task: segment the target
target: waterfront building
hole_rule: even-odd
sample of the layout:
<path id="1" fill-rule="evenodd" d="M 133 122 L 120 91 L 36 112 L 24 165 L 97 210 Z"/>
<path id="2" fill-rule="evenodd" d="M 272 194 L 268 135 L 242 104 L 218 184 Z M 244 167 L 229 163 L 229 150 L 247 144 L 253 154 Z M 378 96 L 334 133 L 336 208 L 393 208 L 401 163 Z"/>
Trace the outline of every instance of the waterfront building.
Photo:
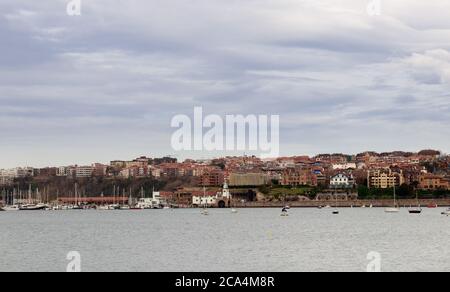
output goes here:
<path id="1" fill-rule="evenodd" d="M 214 193 L 210 191 L 208 192 L 204 191 L 202 192 L 196 191 L 192 196 L 192 205 L 197 206 L 208 206 L 212 207 L 213 206 L 223 208 L 230 205 L 232 197 L 231 193 L 228 186 L 228 184 L 225 180 L 222 190 L 218 192 Z"/>
<path id="2" fill-rule="evenodd" d="M 194 195 L 196 196 L 192 196 L 192 205 L 199 207 L 202 206 L 209 206 L 207 207 L 215 206 L 217 203 L 217 196 L 215 195 Z"/>

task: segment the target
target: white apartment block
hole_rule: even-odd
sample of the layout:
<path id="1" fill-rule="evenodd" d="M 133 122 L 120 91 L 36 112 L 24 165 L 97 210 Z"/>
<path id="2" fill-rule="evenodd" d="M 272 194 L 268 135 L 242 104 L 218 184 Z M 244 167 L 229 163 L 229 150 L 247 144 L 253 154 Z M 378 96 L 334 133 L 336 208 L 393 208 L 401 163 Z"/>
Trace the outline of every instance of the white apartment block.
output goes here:
<path id="1" fill-rule="evenodd" d="M 94 172 L 94 167 L 92 166 L 83 166 L 79 167 L 76 167 L 75 172 L 76 177 L 79 178 L 92 177 L 92 176 Z"/>
<path id="2" fill-rule="evenodd" d="M 57 172 L 57 176 L 62 177 L 68 176 L 68 167 L 58 167 Z"/>
<path id="3" fill-rule="evenodd" d="M 24 167 L 26 168 L 22 168 L 4 169 L 0 170 L 0 177 L 13 178 L 17 178 L 33 176 L 34 174 L 34 169 L 30 167 Z"/>

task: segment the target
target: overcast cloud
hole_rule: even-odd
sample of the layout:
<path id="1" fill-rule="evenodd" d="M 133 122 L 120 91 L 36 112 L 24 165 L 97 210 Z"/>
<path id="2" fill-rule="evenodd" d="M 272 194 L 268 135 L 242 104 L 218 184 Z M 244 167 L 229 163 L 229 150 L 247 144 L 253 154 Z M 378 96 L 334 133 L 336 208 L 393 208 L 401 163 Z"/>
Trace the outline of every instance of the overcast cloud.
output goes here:
<path id="1" fill-rule="evenodd" d="M 331 152 L 355 153 L 361 151 L 418 150 L 431 147 L 449 152 L 450 138 L 450 2 L 446 0 L 382 0 L 382 15 L 372 17 L 366 13 L 367 0 L 82 0 L 82 16 L 72 17 L 66 15 L 67 0 L 3 0 L 0 5 L 0 168 L 29 165 L 36 166 L 79 164 L 131 158 L 140 155 L 159 156 L 163 155 L 208 157 L 217 153 L 174 153 L 170 146 L 170 121 L 174 114 L 192 114 L 194 106 L 203 106 L 206 114 L 280 114 L 281 124 L 281 155 Z"/>

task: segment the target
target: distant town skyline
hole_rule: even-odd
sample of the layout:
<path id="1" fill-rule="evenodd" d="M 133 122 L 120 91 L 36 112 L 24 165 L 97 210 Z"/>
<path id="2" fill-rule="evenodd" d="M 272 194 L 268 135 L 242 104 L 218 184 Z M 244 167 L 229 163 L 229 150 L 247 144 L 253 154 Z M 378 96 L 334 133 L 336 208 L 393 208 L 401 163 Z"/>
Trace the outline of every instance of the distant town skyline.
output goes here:
<path id="1" fill-rule="evenodd" d="M 26 167 L 41 168 L 52 167 L 75 166 L 75 165 L 82 166 L 89 166 L 98 163 L 102 164 L 107 165 L 114 161 L 131 161 L 143 157 L 154 159 L 155 158 L 159 158 L 168 157 L 176 159 L 180 163 L 186 160 L 192 160 L 199 161 L 204 160 L 219 159 L 227 157 L 244 157 L 244 154 L 235 153 L 235 154 L 230 153 L 229 155 L 216 156 L 204 157 L 178 157 L 175 155 L 153 155 L 145 154 L 123 157 L 119 157 L 108 159 L 101 161 L 97 160 L 77 162 L 59 163 L 45 163 L 41 165 L 14 165 L 6 167 L 0 164 L 0 169 L 8 169 Z M 310 154 L 304 153 L 299 153 L 287 155 L 281 155 L 278 157 L 263 159 L 261 160 L 273 160 L 278 158 L 282 158 L 297 157 L 307 156 L 311 158 L 321 155 L 330 155 L 334 154 L 355 156 L 359 154 L 368 152 L 372 152 L 380 154 L 385 153 L 401 152 L 418 154 L 421 151 L 426 151 L 430 150 L 435 151 L 439 151 L 443 155 L 448 155 L 447 153 L 435 148 L 425 148 L 414 151 L 402 150 L 381 151 L 371 150 L 367 150 L 354 153 L 346 152 L 323 152 Z"/>
<path id="2" fill-rule="evenodd" d="M 194 107 L 201 106 L 208 115 L 280 115 L 280 155 L 287 156 L 303 153 L 309 155 L 331 152 L 357 153 L 372 149 L 380 152 L 401 149 L 408 151 L 433 148 L 450 153 L 450 17 L 450 2 L 446 0 L 422 1 L 381 1 L 380 15 L 368 14 L 367 5 L 371 1 L 293 0 L 244 1 L 208 0 L 195 3 L 177 0 L 144 0 L 122 1 L 106 0 L 82 1 L 82 16 L 67 16 L 66 6 L 69 0 L 5 0 L 0 2 L 0 37 L 5 45 L 0 47 L 0 167 L 88 164 L 142 155 L 205 158 L 244 153 L 188 152 L 177 153 L 171 149 L 171 119 L 177 115 L 191 115 Z"/>

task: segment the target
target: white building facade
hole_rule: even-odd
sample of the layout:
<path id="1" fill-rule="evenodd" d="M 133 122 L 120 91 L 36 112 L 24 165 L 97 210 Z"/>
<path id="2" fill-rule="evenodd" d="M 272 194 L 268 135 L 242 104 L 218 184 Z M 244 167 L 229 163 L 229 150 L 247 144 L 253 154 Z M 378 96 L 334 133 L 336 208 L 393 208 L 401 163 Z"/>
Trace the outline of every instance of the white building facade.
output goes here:
<path id="1" fill-rule="evenodd" d="M 354 180 L 352 176 L 348 176 L 340 173 L 330 178 L 330 188 L 336 189 L 339 188 L 352 188 L 354 185 Z"/>

